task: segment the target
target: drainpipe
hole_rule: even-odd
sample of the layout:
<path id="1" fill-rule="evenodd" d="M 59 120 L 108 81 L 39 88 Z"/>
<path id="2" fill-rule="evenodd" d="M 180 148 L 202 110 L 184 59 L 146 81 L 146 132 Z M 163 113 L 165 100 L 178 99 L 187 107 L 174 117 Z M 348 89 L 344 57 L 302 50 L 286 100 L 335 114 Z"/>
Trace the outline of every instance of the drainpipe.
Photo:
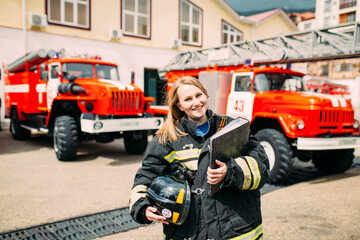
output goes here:
<path id="1" fill-rule="evenodd" d="M 24 49 L 24 55 L 26 60 L 27 50 L 27 40 L 26 23 L 26 0 L 22 0 L 22 14 L 23 20 L 22 18 L 23 22 L 22 27 L 23 33 Z M 27 65 L 25 61 L 26 67 L 26 71 L 28 70 L 27 67 Z"/>

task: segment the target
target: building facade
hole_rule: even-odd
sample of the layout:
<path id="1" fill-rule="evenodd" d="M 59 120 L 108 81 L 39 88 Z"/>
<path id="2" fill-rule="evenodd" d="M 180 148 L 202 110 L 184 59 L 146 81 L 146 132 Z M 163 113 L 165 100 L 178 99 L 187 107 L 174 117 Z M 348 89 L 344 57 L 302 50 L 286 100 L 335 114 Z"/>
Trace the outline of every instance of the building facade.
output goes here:
<path id="1" fill-rule="evenodd" d="M 315 19 L 310 30 L 332 27 L 348 23 L 352 23 L 360 21 L 360 3 L 356 0 L 317 0 L 316 3 Z M 351 59 L 341 59 L 329 61 L 324 61 L 309 63 L 307 67 L 307 72 L 310 74 L 325 77 L 327 77 L 332 80 L 347 82 L 360 76 L 360 58 L 355 58 Z M 340 32 L 354 35 L 355 30 L 353 27 L 343 27 Z"/>
<path id="2" fill-rule="evenodd" d="M 64 51 L 69 56 L 87 55 L 85 56 L 100 55 L 103 60 L 115 62 L 119 65 L 120 78 L 124 81 L 131 81 L 131 73 L 135 72 L 135 84 L 144 90 L 146 96 L 154 96 L 159 104 L 163 96 L 161 92 L 165 83 L 161 82 L 157 74 L 157 69 L 165 65 L 179 52 L 211 47 L 240 41 L 254 39 L 255 36 L 263 38 L 298 30 L 285 18 L 274 18 L 269 21 L 257 21 L 241 16 L 223 0 L 109 0 L 0 0 L 0 63 L 8 64 L 29 52 L 43 48 L 47 50 Z M 3 97 L 3 81 L 0 80 L 0 96 Z M 262 27 L 266 23 L 266 32 Z M 3 77 L 3 64 L 1 67 Z"/>

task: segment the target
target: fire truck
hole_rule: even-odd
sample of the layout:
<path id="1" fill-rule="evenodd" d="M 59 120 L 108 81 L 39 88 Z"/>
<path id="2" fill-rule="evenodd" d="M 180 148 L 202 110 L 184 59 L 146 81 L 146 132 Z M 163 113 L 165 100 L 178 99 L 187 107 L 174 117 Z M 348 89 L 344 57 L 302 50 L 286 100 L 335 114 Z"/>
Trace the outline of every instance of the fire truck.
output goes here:
<path id="1" fill-rule="evenodd" d="M 192 76 L 198 78 L 209 92 L 208 107 L 220 114 L 250 119 L 251 132 L 255 135 L 265 149 L 270 161 L 270 183 L 276 183 L 285 182 L 292 171 L 295 158 L 304 161 L 313 161 L 315 167 L 326 173 L 342 173 L 351 167 L 354 157 L 354 149 L 360 147 L 359 122 L 354 119 L 354 110 L 350 100 L 332 95 L 307 91 L 302 73 L 291 70 L 291 64 L 276 64 L 284 61 L 288 55 L 284 53 L 284 48 L 260 41 L 255 41 L 185 52 L 179 54 L 163 68 L 158 70 L 160 77 L 166 81 L 169 91 L 174 81 L 183 76 Z M 165 114 L 164 107 L 151 106 L 154 114 Z M 297 40 L 291 35 L 288 39 L 283 38 L 284 42 Z M 253 60 L 246 60 L 248 56 L 253 56 Z M 298 47 L 297 52 L 303 54 Z"/>
<path id="2" fill-rule="evenodd" d="M 304 77 L 307 89 L 310 91 L 315 92 L 319 92 L 334 95 L 344 97 L 342 98 L 350 99 L 350 93 L 348 87 L 348 86 L 340 84 L 330 81 L 327 79 L 320 78 L 308 75 Z"/>
<path id="3" fill-rule="evenodd" d="M 292 170 L 295 157 L 303 161 L 312 160 L 316 168 L 327 173 L 341 173 L 349 169 L 353 162 L 354 156 L 354 148 L 360 148 L 359 122 L 354 119 L 354 111 L 350 101 L 339 97 L 306 91 L 302 73 L 277 67 L 268 67 L 240 66 L 224 69 L 221 68 L 171 71 L 166 74 L 168 81 L 168 89 L 179 77 L 187 75 L 198 78 L 207 90 L 209 95 L 208 104 L 209 108 L 220 114 L 224 114 L 233 117 L 243 117 L 251 121 L 251 131 L 257 138 L 265 149 L 270 161 L 270 183 L 285 182 Z M 154 105 L 154 112 L 157 112 Z"/>
<path id="4" fill-rule="evenodd" d="M 117 65 L 111 62 L 102 61 L 99 57 L 71 57 L 65 58 L 62 53 L 40 49 L 24 56 L 5 66 L 4 87 L 5 117 L 10 119 L 10 130 L 14 139 L 19 140 L 30 139 L 32 131 L 44 132 L 53 137 L 53 144 L 57 158 L 61 161 L 70 161 L 76 159 L 78 145 L 80 141 L 94 140 L 101 143 L 107 143 L 119 138 L 123 138 L 126 150 L 129 154 L 141 154 L 145 151 L 148 141 L 148 133 L 152 130 L 158 129 L 163 123 L 163 118 L 153 117 L 148 110 L 154 100 L 152 97 L 145 97 L 143 91 L 132 83 L 126 83 L 120 80 Z"/>

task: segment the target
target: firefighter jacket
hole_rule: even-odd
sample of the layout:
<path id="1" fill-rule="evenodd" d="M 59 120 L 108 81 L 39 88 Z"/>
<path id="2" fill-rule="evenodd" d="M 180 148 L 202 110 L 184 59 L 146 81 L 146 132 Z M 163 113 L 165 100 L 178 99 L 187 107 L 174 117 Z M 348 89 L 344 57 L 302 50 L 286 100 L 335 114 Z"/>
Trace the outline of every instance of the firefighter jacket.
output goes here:
<path id="1" fill-rule="evenodd" d="M 210 161 L 209 152 L 209 137 L 229 122 L 232 118 L 215 114 L 211 110 L 207 111 L 209 126 L 209 130 L 203 137 L 196 135 L 197 124 L 185 118 L 177 126 L 189 134 L 180 138 L 175 142 L 168 142 L 162 146 L 156 136 L 149 145 L 141 167 L 136 174 L 130 197 L 130 214 L 135 221 L 142 224 L 150 223 L 145 216 L 145 208 L 151 204 L 146 194 L 146 189 L 157 176 L 173 174 L 181 166 L 189 170 L 194 171 L 195 177 L 190 183 L 192 192 L 190 210 L 185 222 L 181 225 L 163 224 L 164 239 L 200 239 L 244 239 L 259 239 L 262 235 L 262 222 L 260 202 L 260 189 L 268 179 L 269 173 L 269 162 L 264 150 L 255 137 L 250 134 L 249 140 L 244 154 L 235 159 L 231 158 L 226 162 L 227 168 L 227 173 L 218 192 L 211 196 L 208 194 L 209 186 L 207 182 L 207 170 Z"/>

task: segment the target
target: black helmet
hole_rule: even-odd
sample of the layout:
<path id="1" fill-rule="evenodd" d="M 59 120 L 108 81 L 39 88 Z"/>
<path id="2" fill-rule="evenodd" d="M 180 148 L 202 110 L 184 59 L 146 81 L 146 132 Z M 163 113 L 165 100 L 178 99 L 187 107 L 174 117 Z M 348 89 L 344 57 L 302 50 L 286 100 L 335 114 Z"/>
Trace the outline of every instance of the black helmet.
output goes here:
<path id="1" fill-rule="evenodd" d="M 187 181 L 182 181 L 169 176 L 160 176 L 155 178 L 150 186 L 147 190 L 148 195 L 153 201 L 157 207 L 160 213 L 170 222 L 175 224 L 180 225 L 184 222 L 188 214 L 190 206 L 191 195 L 191 191 L 189 185 Z"/>

